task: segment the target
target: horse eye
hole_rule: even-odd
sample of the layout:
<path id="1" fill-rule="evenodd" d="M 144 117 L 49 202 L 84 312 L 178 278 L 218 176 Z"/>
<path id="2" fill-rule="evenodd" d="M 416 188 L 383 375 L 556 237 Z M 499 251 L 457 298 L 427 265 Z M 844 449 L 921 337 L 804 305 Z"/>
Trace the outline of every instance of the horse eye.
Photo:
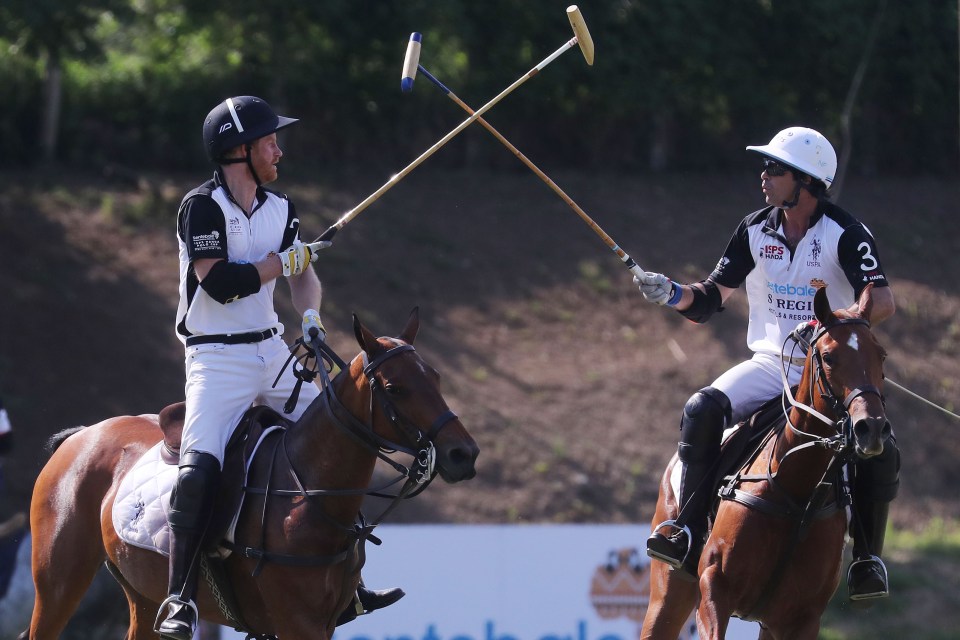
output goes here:
<path id="1" fill-rule="evenodd" d="M 822 356 L 823 363 L 828 366 L 832 366 L 834 363 L 834 359 L 831 353 L 823 353 Z"/>
<path id="2" fill-rule="evenodd" d="M 384 388 L 386 392 L 390 395 L 394 396 L 398 396 L 402 395 L 402 388 L 397 385 L 391 383 L 387 383 Z"/>

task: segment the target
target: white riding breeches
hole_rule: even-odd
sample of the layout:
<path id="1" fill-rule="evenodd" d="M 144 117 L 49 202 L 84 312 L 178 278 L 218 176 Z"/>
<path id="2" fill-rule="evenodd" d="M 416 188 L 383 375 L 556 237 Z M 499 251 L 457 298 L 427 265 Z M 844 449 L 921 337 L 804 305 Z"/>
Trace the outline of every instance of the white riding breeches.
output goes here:
<path id="1" fill-rule="evenodd" d="M 711 386 L 725 394 L 730 401 L 732 414 L 730 426 L 750 417 L 763 403 L 781 394 L 784 389 L 781 368 L 786 367 L 788 383 L 792 386 L 798 384 L 802 375 L 803 366 L 795 363 L 783 362 L 780 356 L 769 353 L 758 352 L 749 360 L 739 363 L 718 377 Z"/>
<path id="2" fill-rule="evenodd" d="M 291 353 L 281 336 L 277 335 L 257 343 L 228 345 L 219 343 L 195 345 L 186 348 L 185 364 L 186 374 L 185 394 L 186 412 L 181 441 L 181 452 L 192 450 L 213 454 L 222 463 L 227 442 L 245 411 L 255 404 L 268 406 L 282 413 L 283 406 L 290 396 L 296 382 L 290 365 L 284 370 L 275 388 L 271 387 Z M 294 420 L 298 419 L 320 392 L 314 382 L 302 384 L 297 406 L 291 414 L 283 414 Z"/>

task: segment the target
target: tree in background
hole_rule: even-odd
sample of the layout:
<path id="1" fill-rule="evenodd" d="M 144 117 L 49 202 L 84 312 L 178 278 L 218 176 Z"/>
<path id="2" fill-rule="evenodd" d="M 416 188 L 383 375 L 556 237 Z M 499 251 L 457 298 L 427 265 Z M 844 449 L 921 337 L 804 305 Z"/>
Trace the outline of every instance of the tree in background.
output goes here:
<path id="1" fill-rule="evenodd" d="M 424 33 L 423 63 L 469 104 L 482 105 L 570 37 L 562 2 L 494 0 L 480 4 L 464 0 L 387 2 L 368 0 L 286 3 L 249 0 L 10 0 L 0 3 L 0 83 L 11 88 L 0 108 L 0 162 L 18 166 L 29 160 L 36 129 L 46 158 L 56 149 L 59 74 L 65 91 L 59 161 L 97 167 L 121 165 L 137 169 L 183 167 L 184 148 L 199 147 L 197 119 L 225 95 L 260 94 L 309 124 L 291 141 L 299 157 L 339 167 L 396 169 L 464 119 L 441 94 L 420 82 L 410 96 L 399 93 L 398 78 L 406 41 L 412 31 Z M 855 149 L 851 173 L 957 172 L 958 111 L 957 2 L 891 3 L 880 13 L 884 0 L 809 0 L 801 4 L 772 0 L 680 0 L 666 4 L 630 0 L 592 0 L 581 5 L 598 50 L 594 67 L 569 55 L 489 112 L 488 118 L 532 158 L 572 168 L 660 171 L 743 166 L 743 145 L 764 140 L 785 126 L 803 123 L 824 132 L 840 149 Z M 448 165 L 516 166 L 512 156 L 472 127 L 441 154 Z"/>
<path id="2" fill-rule="evenodd" d="M 62 102 L 62 75 L 64 61 L 68 59 L 93 60 L 102 56 L 103 49 L 95 34 L 95 29 L 105 12 L 119 17 L 131 14 L 130 0 L 84 0 L 80 2 L 63 2 L 59 0 L 5 0 L 0 7 L 0 36 L 10 40 L 13 47 L 41 61 L 43 81 L 42 103 L 39 107 L 42 114 L 39 143 L 44 161 L 51 162 L 56 155 Z"/>

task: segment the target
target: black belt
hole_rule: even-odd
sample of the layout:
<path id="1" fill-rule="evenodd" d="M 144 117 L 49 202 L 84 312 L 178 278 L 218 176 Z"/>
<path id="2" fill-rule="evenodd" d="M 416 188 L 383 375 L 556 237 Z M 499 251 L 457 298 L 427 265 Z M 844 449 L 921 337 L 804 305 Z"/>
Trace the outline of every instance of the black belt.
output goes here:
<path id="1" fill-rule="evenodd" d="M 186 338 L 186 346 L 195 346 L 195 345 L 216 343 L 225 344 L 240 344 L 257 343 L 272 337 L 278 333 L 276 327 L 259 332 L 255 332 L 232 334 L 193 336 Z"/>

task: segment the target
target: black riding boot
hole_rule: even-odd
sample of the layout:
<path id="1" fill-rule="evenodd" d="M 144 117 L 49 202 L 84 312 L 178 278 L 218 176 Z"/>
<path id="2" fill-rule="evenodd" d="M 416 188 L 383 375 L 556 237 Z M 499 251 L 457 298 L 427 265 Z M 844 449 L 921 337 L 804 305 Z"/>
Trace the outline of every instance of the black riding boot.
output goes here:
<path id="1" fill-rule="evenodd" d="M 886 568 L 880 557 L 883 550 L 890 501 L 896 496 L 899 484 L 899 453 L 894 439 L 890 438 L 885 443 L 884 452 L 875 458 L 861 461 L 856 465 L 853 496 L 853 561 L 848 569 L 847 580 L 849 598 L 853 601 L 866 601 L 887 597 L 889 593 L 888 577 Z"/>
<path id="2" fill-rule="evenodd" d="M 854 536 L 853 560 L 848 569 L 847 580 L 850 600 L 866 600 L 887 597 L 889 593 L 888 577 L 886 568 L 880 557 L 883 547 L 889 504 L 860 499 L 859 504 L 853 505 L 857 513 L 855 526 L 860 526 L 860 533 Z"/>
<path id="3" fill-rule="evenodd" d="M 723 393 L 708 386 L 692 396 L 685 406 L 681 422 L 681 440 L 678 446 L 678 456 L 682 468 L 679 494 L 677 498 L 679 511 L 677 518 L 657 525 L 647 541 L 647 555 L 695 576 L 707 529 L 708 514 L 713 495 L 713 480 L 714 464 L 719 453 L 723 427 L 730 415 L 729 401 Z M 665 535 L 659 530 L 667 528 L 673 531 Z"/>
<path id="4" fill-rule="evenodd" d="M 198 624 L 198 612 L 195 604 L 201 547 L 219 484 L 220 463 L 212 454 L 190 451 L 181 456 L 177 482 L 171 497 L 170 527 L 171 531 L 169 589 L 170 597 L 161 605 L 156 630 L 162 638 L 173 640 L 192 640 Z M 160 617 L 166 615 L 165 619 L 160 623 Z"/>
<path id="5" fill-rule="evenodd" d="M 406 594 L 401 588 L 393 588 L 381 590 L 373 590 L 366 588 L 361 578 L 354 598 L 349 606 L 341 613 L 337 621 L 336 627 L 353 620 L 357 617 L 388 606 L 395 603 Z"/>

